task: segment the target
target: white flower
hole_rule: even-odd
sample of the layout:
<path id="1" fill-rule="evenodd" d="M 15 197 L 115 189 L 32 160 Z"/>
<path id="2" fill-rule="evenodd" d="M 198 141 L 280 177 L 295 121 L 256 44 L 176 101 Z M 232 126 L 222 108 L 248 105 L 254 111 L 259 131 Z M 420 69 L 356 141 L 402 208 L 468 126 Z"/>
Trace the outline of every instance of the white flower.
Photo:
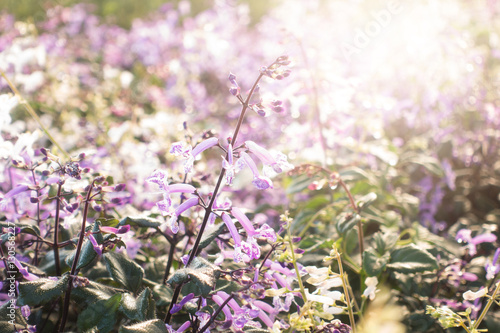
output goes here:
<path id="1" fill-rule="evenodd" d="M 376 292 L 378 291 L 376 288 L 378 281 L 377 277 L 369 277 L 365 279 L 365 283 L 367 287 L 363 293 L 363 296 L 367 297 L 371 300 L 373 300 L 375 297 Z"/>
<path id="2" fill-rule="evenodd" d="M 488 290 L 487 288 L 483 288 L 476 292 L 472 292 L 471 290 L 466 291 L 463 295 L 464 300 L 471 301 L 473 301 L 477 299 L 478 298 L 484 297 L 487 294 Z"/>

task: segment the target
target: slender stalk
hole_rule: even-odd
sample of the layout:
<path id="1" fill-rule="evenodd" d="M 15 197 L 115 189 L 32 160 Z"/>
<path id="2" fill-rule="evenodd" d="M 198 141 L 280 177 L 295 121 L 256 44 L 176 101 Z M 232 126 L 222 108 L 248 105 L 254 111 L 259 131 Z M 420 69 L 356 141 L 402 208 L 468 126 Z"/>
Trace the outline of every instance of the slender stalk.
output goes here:
<path id="1" fill-rule="evenodd" d="M 56 208 L 55 221 L 54 238 L 53 247 L 55 264 L 56 272 L 56 276 L 60 276 L 61 274 L 61 270 L 59 253 L 58 238 L 59 229 L 60 217 L 60 211 L 61 197 L 60 199 L 62 188 L 62 184 L 58 184 L 58 188 L 56 198 Z"/>
<path id="2" fill-rule="evenodd" d="M 336 203 L 332 203 L 322 208 L 311 217 L 305 226 L 299 234 L 298 237 L 303 237 L 311 226 L 312 226 L 318 216 L 320 215 L 327 209 L 334 206 L 335 204 Z"/>
<path id="3" fill-rule="evenodd" d="M 300 272 L 298 268 L 294 251 L 293 242 L 291 234 L 289 228 L 287 228 L 288 241 L 292 258 L 292 263 L 294 267 L 296 274 L 299 286 L 304 302 L 305 304 L 307 301 L 307 297 L 300 274 Z"/>
<path id="4" fill-rule="evenodd" d="M 339 273 L 341 277 L 345 297 L 347 306 L 348 307 L 348 311 L 350 323 L 351 325 L 352 333 L 356 333 L 356 330 L 354 316 L 351 304 L 349 291 L 348 282 L 346 278 L 346 275 L 343 269 L 342 260 L 340 254 L 336 249 L 335 251 L 335 255 L 336 255 L 339 267 Z"/>
<path id="5" fill-rule="evenodd" d="M 20 102 L 31 116 L 38 124 L 44 132 L 48 137 L 51 142 L 60 150 L 60 152 L 64 154 L 66 158 L 69 158 L 69 154 L 64 150 L 52 136 L 48 130 L 43 124 L 41 120 L 29 103 L 23 97 L 15 86 L 7 77 L 3 71 L 0 71 L 0 75 L 6 80 L 10 88 L 18 98 Z"/>
<path id="6" fill-rule="evenodd" d="M 34 254 L 33 263 L 36 267 L 38 264 L 38 256 L 40 249 L 43 244 L 44 243 L 37 243 L 35 247 Z M 37 226 L 40 227 L 41 218 L 40 217 L 40 203 L 41 202 L 37 201 L 37 218 L 36 223 L 37 221 Z M 34 168 L 31 169 L 31 170 L 33 182 L 35 186 L 38 185 L 35 174 Z M 37 195 L 37 199 L 39 197 L 40 193 L 38 189 L 36 191 Z"/>
<path id="7" fill-rule="evenodd" d="M 473 331 L 477 329 L 484 318 L 489 309 L 495 301 L 495 299 L 500 290 L 500 282 L 497 282 L 496 288 L 483 309 L 480 316 L 477 321 L 476 320 L 472 326 L 471 331 Z"/>
<path id="8" fill-rule="evenodd" d="M 344 181 L 340 178 L 338 179 L 339 183 L 343 188 L 347 194 L 349 198 L 351 205 L 356 213 L 359 214 L 360 212 L 359 208 L 356 204 L 354 199 L 350 191 Z M 361 260 L 363 255 L 364 249 L 364 242 L 363 227 L 360 219 L 357 224 L 358 228 L 358 240 L 360 248 L 360 252 Z"/>
<path id="9" fill-rule="evenodd" d="M 166 282 L 168 279 L 170 270 L 173 263 L 174 256 L 175 252 L 175 249 L 177 244 L 177 240 L 176 235 L 174 235 L 173 240 L 170 244 L 168 259 L 165 271 L 163 278 L 163 284 L 166 284 Z"/>
<path id="10" fill-rule="evenodd" d="M 85 201 L 82 224 L 78 242 L 74 260 L 72 264 L 68 285 L 64 300 L 63 311 L 62 317 L 60 325 L 58 332 L 63 332 L 64 330 L 67 319 L 69 308 L 70 296 L 72 288 L 73 283 L 73 279 L 76 273 L 78 262 L 84 239 L 85 233 L 86 223 L 89 205 L 90 205 L 91 197 L 92 190 L 94 186 L 95 180 L 94 180 L 89 187 Z"/>
<path id="11" fill-rule="evenodd" d="M 205 214 L 201 226 L 187 262 L 188 266 L 197 254 L 201 240 L 214 204 L 218 193 L 221 187 L 225 173 L 225 169 L 223 167 L 222 169 L 213 192 L 209 203 L 205 210 Z M 233 144 L 236 142 L 244 117 L 249 106 L 250 100 L 259 82 L 264 75 L 260 72 L 258 77 L 254 83 L 247 97 L 243 103 L 242 109 L 240 113 L 236 127 L 232 137 Z M 178 285 L 175 289 L 169 308 L 166 315 L 165 322 L 168 324 L 171 318 L 170 310 L 176 302 L 182 288 L 182 285 Z M 226 153 L 226 160 L 228 157 L 228 153 Z"/>

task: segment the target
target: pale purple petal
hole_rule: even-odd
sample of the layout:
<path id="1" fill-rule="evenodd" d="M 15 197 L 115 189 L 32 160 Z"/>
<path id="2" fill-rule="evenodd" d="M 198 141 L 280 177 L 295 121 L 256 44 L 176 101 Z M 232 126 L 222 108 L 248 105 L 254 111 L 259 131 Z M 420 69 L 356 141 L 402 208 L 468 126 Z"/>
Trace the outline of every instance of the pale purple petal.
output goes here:
<path id="1" fill-rule="evenodd" d="M 235 247 L 239 247 L 241 244 L 241 238 L 238 232 L 234 223 L 229 215 L 225 213 L 222 213 L 222 219 L 226 225 L 235 243 Z"/>
<path id="2" fill-rule="evenodd" d="M 193 149 L 191 153 L 193 157 L 195 157 L 200 153 L 218 144 L 218 138 L 212 137 L 201 142 Z"/>
<path id="3" fill-rule="evenodd" d="M 497 238 L 496 235 L 490 233 L 486 233 L 473 237 L 469 242 L 475 245 L 486 242 L 495 242 Z"/>
<path id="4" fill-rule="evenodd" d="M 173 184 L 169 185 L 168 190 L 169 193 L 194 193 L 196 190 L 197 189 L 193 186 L 189 184 L 184 184 L 180 183 L 182 184 Z"/>
<path id="5" fill-rule="evenodd" d="M 249 151 L 256 155 L 264 164 L 272 165 L 272 164 L 276 163 L 276 161 L 270 152 L 264 148 L 252 141 L 246 141 L 245 144 Z"/>
<path id="6" fill-rule="evenodd" d="M 252 224 L 252 223 L 241 210 L 236 207 L 232 207 L 231 213 L 240 223 L 247 233 L 248 236 L 253 236 L 258 234 Z"/>

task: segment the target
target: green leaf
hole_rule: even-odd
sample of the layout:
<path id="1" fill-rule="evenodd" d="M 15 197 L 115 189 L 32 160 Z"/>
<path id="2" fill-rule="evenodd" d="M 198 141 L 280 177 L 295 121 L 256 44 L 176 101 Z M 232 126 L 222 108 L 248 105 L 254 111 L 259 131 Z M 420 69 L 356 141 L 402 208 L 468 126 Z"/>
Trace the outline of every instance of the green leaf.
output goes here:
<path id="1" fill-rule="evenodd" d="M 390 257 L 388 253 L 382 256 L 380 256 L 376 253 L 374 249 L 369 249 L 364 251 L 363 256 L 363 268 L 368 276 L 378 276 L 385 268 L 388 261 Z"/>
<path id="2" fill-rule="evenodd" d="M 30 234 L 35 236 L 39 236 L 40 234 L 40 230 L 38 226 L 29 224 L 17 223 L 14 226 L 14 223 L 10 222 L 0 222 L 0 228 L 3 228 L 3 233 L 0 237 L 0 244 L 3 244 L 10 240 L 9 239 L 9 238 L 14 236 L 14 227 L 19 228 L 20 228 L 20 232 L 16 232 L 16 235 L 20 233 Z"/>
<path id="3" fill-rule="evenodd" d="M 120 304 L 119 310 L 126 316 L 130 319 L 138 321 L 143 321 L 156 318 L 156 312 L 155 303 L 153 299 L 153 294 L 149 288 L 145 288 L 139 295 L 136 300 L 131 294 L 123 294 Z"/>
<path id="4" fill-rule="evenodd" d="M 375 248 L 378 254 L 381 255 L 385 254 L 386 251 L 392 249 L 396 243 L 399 237 L 400 236 L 396 233 L 388 230 L 383 232 L 381 231 L 378 232 L 373 235 L 373 239 L 375 244 Z"/>
<path id="5" fill-rule="evenodd" d="M 166 285 L 162 284 L 158 284 L 154 286 L 152 291 L 158 307 L 160 307 L 165 306 L 170 304 L 172 298 L 173 292 L 172 288 L 166 286 Z"/>
<path id="6" fill-rule="evenodd" d="M 122 295 L 118 293 L 106 300 L 100 300 L 90 305 L 78 315 L 77 324 L 80 331 L 86 331 L 94 329 L 101 333 L 105 333 L 109 332 L 114 328 L 117 318 L 117 310 L 119 306 Z"/>
<path id="7" fill-rule="evenodd" d="M 377 197 L 376 193 L 372 192 L 371 192 L 358 199 L 357 202 L 358 203 L 356 203 L 360 210 L 362 210 L 366 208 L 372 204 L 377 198 Z"/>
<path id="8" fill-rule="evenodd" d="M 87 285 L 78 287 L 73 289 L 71 295 L 74 300 L 79 303 L 91 304 L 99 300 L 106 300 L 116 294 L 116 289 L 93 281 L 89 281 Z"/>
<path id="9" fill-rule="evenodd" d="M 355 213 L 344 213 L 342 214 L 341 214 L 337 223 L 336 222 L 336 227 L 339 234 L 343 234 L 355 227 L 357 224 L 361 219 L 360 215 L 359 215 Z"/>
<path id="10" fill-rule="evenodd" d="M 435 257 L 427 251 L 413 244 L 408 245 L 397 249 L 393 251 L 392 250 L 390 262 L 387 267 L 395 271 L 403 273 L 414 273 L 428 271 L 437 269 L 438 267 L 437 261 Z"/>
<path id="11" fill-rule="evenodd" d="M 224 223 L 220 223 L 218 224 L 208 228 L 207 229 L 204 233 L 201 240 L 199 245 L 199 249 L 202 249 L 209 245 L 209 244 L 213 242 L 213 240 L 225 230 L 225 225 Z"/>
<path id="12" fill-rule="evenodd" d="M 42 257 L 39 265 L 39 269 L 49 276 L 56 276 L 55 259 L 54 252 L 51 250 Z M 62 272 L 69 271 L 70 267 L 65 260 L 68 255 L 74 251 L 69 250 L 59 249 L 59 256 L 61 268 Z"/>
<path id="13" fill-rule="evenodd" d="M 200 294 L 206 297 L 215 285 L 220 274 L 220 268 L 214 265 L 205 259 L 201 258 L 195 257 L 189 266 L 185 268 L 177 270 L 167 282 L 174 286 L 189 280 L 194 282 Z"/>
<path id="14" fill-rule="evenodd" d="M 99 218 L 95 220 L 97 221 L 95 222 L 99 222 L 102 226 L 112 227 L 116 227 L 119 223 L 120 222 L 118 219 L 112 218 Z"/>
<path id="15" fill-rule="evenodd" d="M 17 303 L 19 306 L 26 305 L 35 306 L 44 304 L 62 295 L 65 291 L 67 289 L 69 277 L 68 275 L 64 275 L 56 281 L 47 278 L 43 278 L 33 281 L 19 283 L 19 295 Z"/>
<path id="16" fill-rule="evenodd" d="M 20 308 L 14 309 L 14 313 L 11 312 L 11 309 L 7 308 L 12 304 L 9 302 L 5 302 L 0 308 L 0 332 L 15 332 L 14 327 L 9 321 L 16 323 L 18 327 L 29 325 L 23 316 Z"/>
<path id="17" fill-rule="evenodd" d="M 93 262 L 93 260 L 98 256 L 94 249 L 92 244 L 88 238 L 85 238 L 81 250 L 79 260 L 77 265 L 77 269 L 80 269 L 88 265 Z M 92 231 L 96 240 L 98 244 L 102 244 L 103 240 L 103 236 L 99 231 L 99 223 L 94 223 L 92 227 Z M 72 267 L 73 261 L 75 260 L 76 252 L 75 248 L 65 259 L 65 261 L 68 266 Z M 90 226 L 86 228 L 88 230 Z"/>
<path id="18" fill-rule="evenodd" d="M 146 321 L 128 326 L 123 326 L 119 329 L 119 333 L 168 333 L 167 329 L 164 322 L 158 318 L 153 320 Z"/>
<path id="19" fill-rule="evenodd" d="M 147 217 L 125 217 L 120 221 L 118 225 L 121 226 L 126 225 L 128 224 L 132 226 L 134 225 L 140 227 L 150 227 L 155 228 L 159 227 L 162 223 L 162 222 L 156 219 Z"/>
<path id="20" fill-rule="evenodd" d="M 127 289 L 135 293 L 140 287 L 142 283 L 144 272 L 143 268 L 129 258 L 125 255 L 121 253 L 110 252 L 103 255 L 106 265 L 107 269 L 111 276 L 114 280 L 122 285 Z"/>

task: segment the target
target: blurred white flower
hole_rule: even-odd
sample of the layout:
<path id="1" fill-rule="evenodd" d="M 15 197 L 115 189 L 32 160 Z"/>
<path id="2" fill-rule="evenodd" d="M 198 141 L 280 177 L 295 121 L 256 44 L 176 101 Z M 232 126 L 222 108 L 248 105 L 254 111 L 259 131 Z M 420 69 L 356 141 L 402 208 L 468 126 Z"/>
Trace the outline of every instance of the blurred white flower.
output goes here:
<path id="1" fill-rule="evenodd" d="M 488 290 L 487 288 L 483 288 L 476 292 L 472 292 L 471 290 L 466 291 L 463 295 L 464 300 L 471 301 L 473 301 L 477 299 L 478 298 L 484 297 L 487 294 Z"/>
<path id="2" fill-rule="evenodd" d="M 378 281 L 377 277 L 369 277 L 365 279 L 365 283 L 367 287 L 363 293 L 363 296 L 367 297 L 371 300 L 373 300 L 375 297 L 376 292 L 378 291 L 376 288 Z"/>

